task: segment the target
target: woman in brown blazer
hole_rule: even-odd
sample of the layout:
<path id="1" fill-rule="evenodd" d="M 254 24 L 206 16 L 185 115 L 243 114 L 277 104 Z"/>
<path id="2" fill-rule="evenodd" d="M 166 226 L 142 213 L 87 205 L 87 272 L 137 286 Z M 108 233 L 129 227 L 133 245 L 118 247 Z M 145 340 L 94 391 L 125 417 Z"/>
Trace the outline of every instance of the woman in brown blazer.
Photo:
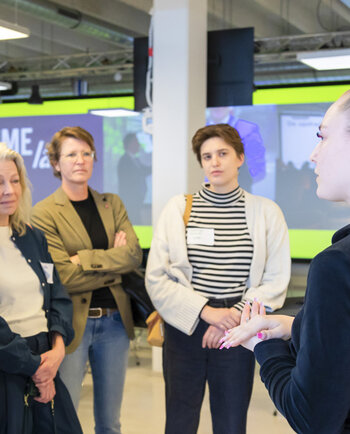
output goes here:
<path id="1" fill-rule="evenodd" d="M 94 386 L 94 409 L 96 428 L 96 433 L 120 433 L 120 410 L 128 356 L 129 340 L 133 338 L 133 324 L 129 299 L 121 286 L 121 274 L 131 271 L 141 263 L 142 251 L 123 204 L 116 194 L 100 194 L 89 187 L 88 182 L 91 176 L 96 152 L 92 136 L 85 130 L 79 127 L 66 127 L 55 134 L 47 147 L 49 158 L 55 174 L 62 180 L 61 187 L 34 207 L 32 218 L 33 224 L 45 232 L 48 242 L 50 251 L 62 281 L 70 294 L 73 304 L 73 325 L 76 337 L 68 348 L 66 357 L 61 366 L 60 372 L 77 409 L 81 387 L 86 370 L 87 361 L 90 362 Z"/>

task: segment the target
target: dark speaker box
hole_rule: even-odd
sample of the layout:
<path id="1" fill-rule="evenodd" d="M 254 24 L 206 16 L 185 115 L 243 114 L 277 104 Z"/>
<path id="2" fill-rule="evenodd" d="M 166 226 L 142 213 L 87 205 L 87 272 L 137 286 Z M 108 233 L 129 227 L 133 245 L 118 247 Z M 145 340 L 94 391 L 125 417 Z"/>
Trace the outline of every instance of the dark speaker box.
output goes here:
<path id="1" fill-rule="evenodd" d="M 252 105 L 252 99 L 254 72 L 254 28 L 243 28 L 208 32 L 208 62 L 207 71 L 202 71 L 207 74 L 207 107 L 215 107 L 237 105 Z M 135 110 L 140 111 L 147 106 L 145 97 L 146 77 L 148 62 L 148 37 L 143 37 L 134 39 L 134 86 Z"/>

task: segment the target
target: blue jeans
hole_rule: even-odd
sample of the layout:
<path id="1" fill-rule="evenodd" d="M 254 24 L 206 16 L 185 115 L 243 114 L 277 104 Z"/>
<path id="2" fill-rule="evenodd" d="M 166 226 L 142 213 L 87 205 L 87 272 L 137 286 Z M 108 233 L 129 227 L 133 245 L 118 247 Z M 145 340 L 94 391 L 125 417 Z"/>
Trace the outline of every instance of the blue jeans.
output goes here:
<path id="1" fill-rule="evenodd" d="M 92 373 L 94 396 L 95 434 L 121 434 L 120 417 L 120 412 L 128 358 L 129 341 L 118 311 L 109 316 L 103 316 L 99 318 L 88 318 L 82 341 L 77 349 L 72 353 L 66 356 L 60 368 L 61 377 L 71 395 L 74 406 L 77 410 L 82 384 L 86 371 L 87 360 L 89 360 Z"/>

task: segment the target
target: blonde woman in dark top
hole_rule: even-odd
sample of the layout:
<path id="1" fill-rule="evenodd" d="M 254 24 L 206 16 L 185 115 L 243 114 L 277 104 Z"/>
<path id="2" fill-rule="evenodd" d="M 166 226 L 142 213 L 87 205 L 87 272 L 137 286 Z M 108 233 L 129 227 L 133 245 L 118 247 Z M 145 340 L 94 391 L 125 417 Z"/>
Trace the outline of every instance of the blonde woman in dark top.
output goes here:
<path id="1" fill-rule="evenodd" d="M 47 434 L 59 433 L 72 434 L 82 434 L 80 426 L 67 390 L 57 372 L 65 354 L 65 346 L 71 342 L 74 334 L 71 323 L 72 315 L 71 302 L 60 281 L 47 249 L 47 245 L 44 234 L 28 225 L 31 203 L 31 196 L 23 160 L 21 156 L 1 143 L 0 148 L 0 332 L 0 434 L 20 434 L 32 432 Z"/>

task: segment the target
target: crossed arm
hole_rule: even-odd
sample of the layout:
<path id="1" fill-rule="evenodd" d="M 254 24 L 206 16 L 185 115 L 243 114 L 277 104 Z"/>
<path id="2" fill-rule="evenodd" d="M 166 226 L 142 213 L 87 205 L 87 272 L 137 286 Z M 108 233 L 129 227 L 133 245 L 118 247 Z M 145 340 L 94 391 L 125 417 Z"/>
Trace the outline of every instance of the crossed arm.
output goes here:
<path id="1" fill-rule="evenodd" d="M 126 246 L 127 244 L 127 236 L 125 232 L 121 230 L 121 231 L 115 233 L 114 242 L 113 248 L 119 247 Z M 70 259 L 71 262 L 76 265 L 81 265 L 80 259 L 78 254 L 71 256 Z"/>

